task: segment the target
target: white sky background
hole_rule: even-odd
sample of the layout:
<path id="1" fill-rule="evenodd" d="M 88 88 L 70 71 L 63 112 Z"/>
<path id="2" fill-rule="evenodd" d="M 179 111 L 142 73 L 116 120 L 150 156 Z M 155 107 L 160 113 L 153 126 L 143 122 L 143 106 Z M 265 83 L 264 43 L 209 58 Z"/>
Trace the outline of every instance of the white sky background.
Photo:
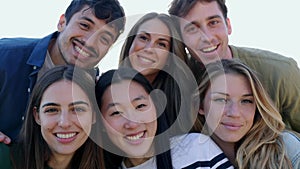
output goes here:
<path id="1" fill-rule="evenodd" d="M 230 43 L 239 46 L 244 46 L 264 49 L 279 53 L 293 58 L 300 64 L 300 22 L 299 18 L 300 14 L 299 8 L 300 0 L 288 0 L 284 1 L 274 0 L 227 0 L 227 6 L 229 11 L 228 16 L 231 20 L 233 31 L 230 37 Z M 0 21 L 0 38 L 9 37 L 24 37 L 41 38 L 55 31 L 60 15 L 64 13 L 71 0 L 28 0 L 24 1 L 18 0 L 1 0 Z M 116 68 L 118 64 L 119 52 L 129 28 L 140 16 L 148 12 L 163 12 L 167 13 L 168 6 L 172 0 L 119 0 L 125 11 L 127 17 L 127 25 L 125 31 L 118 40 L 104 59 L 100 62 L 99 66 L 101 71 L 105 71 L 112 68 Z"/>

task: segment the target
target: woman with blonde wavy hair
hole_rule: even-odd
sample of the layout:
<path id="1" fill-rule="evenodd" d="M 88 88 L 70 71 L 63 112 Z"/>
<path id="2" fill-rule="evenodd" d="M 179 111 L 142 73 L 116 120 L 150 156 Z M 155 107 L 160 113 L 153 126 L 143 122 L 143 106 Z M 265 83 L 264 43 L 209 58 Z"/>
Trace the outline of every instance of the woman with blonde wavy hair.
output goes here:
<path id="1" fill-rule="evenodd" d="M 265 168 L 272 169 L 279 168 L 283 169 L 300 168 L 300 152 L 299 148 L 295 149 L 295 147 L 300 147 L 300 141 L 297 133 L 286 130 L 280 114 L 274 105 L 258 79 L 256 74 L 249 68 L 245 65 L 237 60 L 222 60 L 207 65 L 206 70 L 202 77 L 199 87 L 199 93 L 195 98 L 200 99 L 200 104 L 198 118 L 192 130 L 209 135 L 225 153 L 231 162 L 237 168 L 248 169 Z"/>

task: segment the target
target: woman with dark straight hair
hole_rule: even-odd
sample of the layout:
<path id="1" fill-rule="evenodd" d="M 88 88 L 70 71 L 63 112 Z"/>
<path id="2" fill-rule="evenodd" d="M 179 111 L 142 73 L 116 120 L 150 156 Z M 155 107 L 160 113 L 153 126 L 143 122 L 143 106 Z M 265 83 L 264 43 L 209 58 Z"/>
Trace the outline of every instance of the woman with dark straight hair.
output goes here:
<path id="1" fill-rule="evenodd" d="M 22 169 L 44 169 L 48 168 L 71 169 L 75 168 L 88 169 L 104 168 L 102 157 L 102 149 L 95 144 L 89 137 L 95 132 L 93 125 L 95 122 L 95 114 L 98 109 L 94 91 L 95 83 L 94 76 L 80 68 L 72 66 L 57 66 L 45 73 L 38 81 L 33 90 L 27 111 L 25 121 L 21 130 L 20 136 L 18 141 L 10 146 L 0 143 L 0 166 L 7 169 L 11 168 Z"/>

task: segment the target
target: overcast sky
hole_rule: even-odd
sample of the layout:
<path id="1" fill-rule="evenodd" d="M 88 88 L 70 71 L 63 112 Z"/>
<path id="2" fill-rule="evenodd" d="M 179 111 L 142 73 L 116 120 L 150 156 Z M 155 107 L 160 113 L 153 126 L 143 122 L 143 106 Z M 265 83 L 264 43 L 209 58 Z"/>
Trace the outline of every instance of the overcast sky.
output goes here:
<path id="1" fill-rule="evenodd" d="M 239 46 L 244 46 L 265 49 L 273 51 L 295 59 L 300 65 L 300 24 L 299 19 L 300 13 L 299 8 L 300 4 L 300 0 L 289 0 L 285 1 L 273 0 L 226 0 L 229 11 L 228 16 L 231 20 L 233 31 L 230 37 L 230 43 Z M 60 15 L 65 11 L 71 0 L 36 0 L 16 1 L 2 0 L 0 14 L 0 19 L 1 23 L 0 30 L 0 38 L 7 37 L 27 37 L 40 38 L 51 33 L 56 30 L 56 26 Z M 136 19 L 148 12 L 164 12 L 166 13 L 171 0 L 120 0 L 121 5 L 124 7 L 127 18 L 128 27 L 133 24 Z M 119 51 L 128 30 L 126 29 L 112 48 L 107 56 L 101 61 L 99 66 L 102 71 L 117 67 Z"/>

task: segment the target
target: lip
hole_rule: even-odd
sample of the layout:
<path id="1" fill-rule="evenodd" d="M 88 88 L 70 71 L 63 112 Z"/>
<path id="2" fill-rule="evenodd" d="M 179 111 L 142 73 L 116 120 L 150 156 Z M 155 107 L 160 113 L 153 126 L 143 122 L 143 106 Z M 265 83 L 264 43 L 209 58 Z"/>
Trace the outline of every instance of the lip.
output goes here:
<path id="1" fill-rule="evenodd" d="M 243 125 L 239 123 L 224 122 L 221 123 L 226 129 L 234 131 L 241 129 L 239 128 L 242 128 Z"/>
<path id="2" fill-rule="evenodd" d="M 210 53 L 214 52 L 218 49 L 219 45 L 215 45 L 213 46 L 205 47 L 198 49 L 203 53 Z"/>
<path id="3" fill-rule="evenodd" d="M 146 136 L 146 130 L 142 131 L 126 135 L 124 137 L 127 141 L 128 142 L 131 144 L 136 145 L 141 144 L 144 140 Z"/>
<path id="4" fill-rule="evenodd" d="M 58 133 L 54 133 L 54 137 L 55 136 L 57 141 L 64 144 L 67 144 L 75 140 L 77 136 L 80 133 L 76 132 L 56 132 Z"/>
<path id="5" fill-rule="evenodd" d="M 76 58 L 80 58 L 84 59 L 89 58 L 95 56 L 96 56 L 95 53 L 90 50 L 89 50 L 84 46 L 82 44 L 79 40 L 74 39 L 73 42 L 73 47 L 75 54 L 78 57 Z"/>
<path id="6" fill-rule="evenodd" d="M 136 56 L 137 56 L 139 63 L 144 64 L 142 65 L 147 65 L 155 63 L 156 62 L 152 59 L 148 57 L 146 57 L 142 55 L 137 54 Z"/>

